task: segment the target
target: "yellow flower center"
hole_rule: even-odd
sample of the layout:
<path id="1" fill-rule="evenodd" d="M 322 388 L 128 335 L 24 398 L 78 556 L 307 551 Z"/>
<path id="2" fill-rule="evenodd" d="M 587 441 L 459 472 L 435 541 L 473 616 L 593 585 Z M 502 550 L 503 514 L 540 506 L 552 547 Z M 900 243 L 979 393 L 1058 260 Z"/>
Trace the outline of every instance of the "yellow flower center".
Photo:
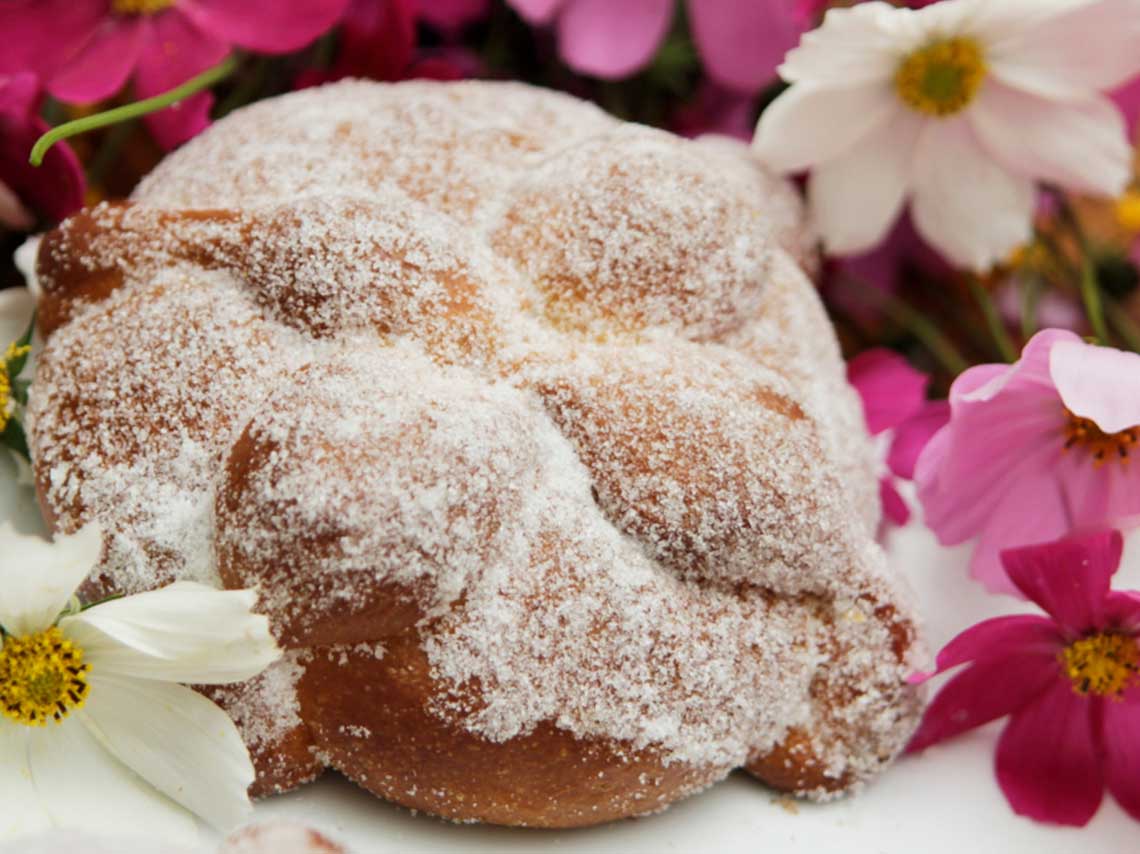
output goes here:
<path id="1" fill-rule="evenodd" d="M 60 722 L 73 710 L 84 705 L 90 690 L 86 675 L 91 666 L 83 663 L 83 651 L 65 638 L 56 626 L 43 631 L 19 637 L 7 636 L 0 650 L 0 713 L 17 723 L 29 726 L 43 726 L 50 719 Z"/>
<path id="2" fill-rule="evenodd" d="M 1132 190 L 1127 192 L 1116 201 L 1115 210 L 1117 220 L 1120 226 L 1127 231 L 1140 234 L 1140 190 Z"/>
<path id="3" fill-rule="evenodd" d="M 969 38 L 960 37 L 933 42 L 909 54 L 898 67 L 894 80 L 898 95 L 908 106 L 923 114 L 939 117 L 951 116 L 966 108 L 974 99 L 986 77 L 987 69 L 982 51 L 977 42 Z"/>
<path id="4" fill-rule="evenodd" d="M 112 5 L 113 12 L 123 15 L 140 14 L 148 15 L 162 11 L 174 4 L 175 0 L 113 0 Z"/>
<path id="5" fill-rule="evenodd" d="M 1106 433 L 1092 420 L 1077 416 L 1066 409 L 1067 422 L 1064 433 L 1065 440 L 1064 447 L 1066 451 L 1076 447 L 1082 448 L 1088 452 L 1094 461 L 1094 466 L 1098 467 L 1111 460 L 1116 459 L 1126 466 L 1131 458 L 1132 451 L 1140 442 L 1140 425 L 1136 425 L 1115 433 Z"/>
<path id="6" fill-rule="evenodd" d="M 0 432 L 5 431 L 12 412 L 12 392 L 11 379 L 8 366 L 12 361 L 25 355 L 31 350 L 30 345 L 18 346 L 12 342 L 8 347 L 3 360 L 0 363 Z"/>
<path id="7" fill-rule="evenodd" d="M 1111 632 L 1103 632 L 1080 639 L 1067 646 L 1060 654 L 1061 662 L 1077 693 L 1084 695 L 1092 694 L 1097 696 L 1118 697 L 1135 681 L 1140 665 L 1140 648 L 1132 636 Z"/>

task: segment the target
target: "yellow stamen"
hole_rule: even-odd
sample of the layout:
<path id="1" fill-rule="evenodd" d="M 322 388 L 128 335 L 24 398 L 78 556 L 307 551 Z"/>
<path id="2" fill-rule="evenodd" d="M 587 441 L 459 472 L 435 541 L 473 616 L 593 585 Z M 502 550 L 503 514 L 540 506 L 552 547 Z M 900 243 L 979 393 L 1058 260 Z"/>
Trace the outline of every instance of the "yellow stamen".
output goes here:
<path id="1" fill-rule="evenodd" d="M 9 365 L 12 361 L 27 354 L 32 349 L 28 345 L 18 346 L 13 342 L 8 347 L 4 357 L 0 364 L 0 432 L 4 432 L 11 417 L 13 405 L 11 379 Z"/>
<path id="2" fill-rule="evenodd" d="M 113 0 L 112 5 L 113 12 L 123 15 L 138 14 L 153 14 L 164 10 L 174 4 L 175 0 Z"/>
<path id="3" fill-rule="evenodd" d="M 1132 190 L 1127 192 L 1116 201 L 1115 212 L 1118 223 L 1124 229 L 1133 233 L 1140 233 L 1140 190 Z"/>
<path id="4" fill-rule="evenodd" d="M 43 631 L 19 637 L 7 636 L 0 650 L 0 714 L 20 724 L 31 726 L 44 726 L 49 719 L 60 722 L 73 710 L 83 706 L 90 691 L 86 676 L 90 666 L 83 663 L 83 651 L 65 638 L 56 626 Z"/>
<path id="5" fill-rule="evenodd" d="M 987 69 L 981 47 L 973 39 L 960 37 L 933 42 L 909 54 L 898 67 L 894 80 L 898 95 L 907 105 L 924 114 L 937 117 L 951 116 L 966 108 L 974 99 L 986 77 Z"/>
<path id="6" fill-rule="evenodd" d="M 1140 425 L 1136 425 L 1115 433 L 1106 433 L 1092 420 L 1077 416 L 1066 409 L 1067 422 L 1064 433 L 1064 449 L 1083 448 L 1092 457 L 1094 466 L 1098 467 L 1116 458 L 1124 467 L 1128 464 L 1136 447 L 1140 442 Z"/>
<path id="7" fill-rule="evenodd" d="M 1102 632 L 1080 639 L 1067 646 L 1060 654 L 1061 662 L 1077 693 L 1084 695 L 1092 694 L 1097 696 L 1118 697 L 1135 682 L 1140 665 L 1140 650 L 1134 637 L 1114 632 Z"/>

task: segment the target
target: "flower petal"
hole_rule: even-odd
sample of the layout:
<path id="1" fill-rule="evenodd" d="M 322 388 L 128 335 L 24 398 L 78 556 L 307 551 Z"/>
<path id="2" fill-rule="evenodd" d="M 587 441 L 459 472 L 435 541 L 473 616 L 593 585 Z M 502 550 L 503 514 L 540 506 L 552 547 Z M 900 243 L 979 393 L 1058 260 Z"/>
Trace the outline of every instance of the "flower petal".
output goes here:
<path id="1" fill-rule="evenodd" d="M 42 630 L 52 625 L 77 589 L 99 560 L 102 547 L 102 532 L 98 525 L 89 524 L 72 536 L 58 536 L 50 543 L 38 537 L 18 533 L 9 521 L 0 524 L 0 540 L 4 545 L 0 558 L 0 625 L 11 634 L 20 635 Z"/>
<path id="2" fill-rule="evenodd" d="M 808 188 L 812 219 L 828 250 L 836 254 L 854 253 L 869 249 L 883 239 L 901 213 L 910 182 L 915 145 L 923 122 L 911 114 L 898 110 L 891 121 L 865 136 L 844 155 L 817 166 L 810 178 Z"/>
<path id="3" fill-rule="evenodd" d="M 349 0 L 291 0 L 287 4 L 276 0 L 249 0 L 239 3 L 228 0 L 179 0 L 177 10 L 191 19 L 207 34 L 215 40 L 227 44 L 235 44 L 253 51 L 275 54 L 292 52 L 306 46 L 332 27 L 345 12 Z"/>
<path id="4" fill-rule="evenodd" d="M 566 4 L 566 0 L 507 0 L 508 4 L 523 18 L 533 25 L 545 25 L 552 20 L 556 12 Z"/>
<path id="5" fill-rule="evenodd" d="M 8 74 L 30 70 L 42 78 L 49 78 L 56 70 L 65 65 L 86 45 L 105 18 L 107 11 L 99 3 L 77 2 L 73 0 L 8 0 L 0 4 L 0 33 L 4 33 L 4 50 L 0 51 L 0 74 Z"/>
<path id="6" fill-rule="evenodd" d="M 1103 702 L 1102 744 L 1104 748 L 1106 781 L 1110 792 L 1124 810 L 1135 819 L 1140 820 L 1140 688 L 1134 687 L 1118 702 Z"/>
<path id="7" fill-rule="evenodd" d="M 141 21 L 126 19 L 117 16 L 105 18 L 90 40 L 76 55 L 47 80 L 47 88 L 56 98 L 69 103 L 89 104 L 114 94 L 121 89 L 134 67 L 143 46 L 146 28 Z"/>
<path id="8" fill-rule="evenodd" d="M 896 427 L 887 460 L 888 467 L 896 476 L 908 479 L 914 479 L 917 460 L 934 435 L 948 423 L 950 416 L 950 406 L 948 401 L 927 401 L 917 414 L 909 418 Z"/>
<path id="9" fill-rule="evenodd" d="M 135 82 L 136 93 L 143 98 L 155 96 L 179 85 L 219 63 L 230 52 L 225 42 L 203 32 L 186 16 L 179 14 L 154 16 L 152 33 L 140 55 Z M 209 112 L 213 103 L 213 95 L 202 91 L 170 107 L 146 116 L 145 121 L 153 136 L 164 149 L 171 149 L 192 137 L 209 125 Z"/>
<path id="10" fill-rule="evenodd" d="M 890 477 L 881 477 L 879 485 L 879 491 L 883 514 L 885 519 L 898 526 L 904 526 L 909 522 L 911 514 L 910 509 L 906 502 L 896 488 Z"/>
<path id="11" fill-rule="evenodd" d="M 1140 354 L 1070 340 L 1056 343 L 1050 351 L 1050 373 L 1065 406 L 1076 415 L 1093 420 L 1105 433 L 1115 433 L 1140 425 Z"/>
<path id="12" fill-rule="evenodd" d="M 998 782 L 1015 812 L 1038 821 L 1083 827 L 1096 812 L 1103 796 L 1104 780 L 1094 740 L 1090 716 L 1091 704 L 1075 692 L 1067 680 L 1059 680 L 1036 700 L 1014 714 L 999 739 L 995 759 Z"/>
<path id="13" fill-rule="evenodd" d="M 45 830 L 51 827 L 51 817 L 33 779 L 28 758 L 28 738 L 31 728 L 20 726 L 0 717 L 0 791 L 4 806 L 0 811 L 0 839 L 8 839 Z"/>
<path id="14" fill-rule="evenodd" d="M 1070 3 L 1064 14 L 1045 14 L 1029 26 L 1022 25 L 1009 29 L 1005 37 L 991 40 L 987 50 L 987 62 L 993 75 L 1008 85 L 1048 97 L 1060 98 L 1081 97 L 1094 90 L 1108 90 L 1124 82 L 1140 71 L 1140 59 L 1135 48 L 1140 42 L 1140 20 L 1134 0 L 1099 0 L 1095 2 Z"/>
<path id="15" fill-rule="evenodd" d="M 927 122 L 918 144 L 914 161 L 914 196 L 912 209 L 915 225 L 923 237 L 952 261 L 977 270 L 987 270 L 1031 237 L 1036 197 L 1033 182 L 1028 178 L 1009 174 L 980 147 L 965 119 Z"/>
<path id="16" fill-rule="evenodd" d="M 1055 542 L 1007 550 L 1000 557 L 1011 580 L 1026 597 L 1033 601 L 1075 635 L 1091 630 L 1102 629 L 1105 624 L 1105 603 L 1113 575 L 1119 567 L 1123 546 L 1123 538 L 1117 530 L 1077 536 Z"/>
<path id="17" fill-rule="evenodd" d="M 161 589 L 103 603 L 59 622 L 63 632 L 85 650 L 86 658 L 97 671 L 144 679 L 200 684 L 218 684 L 242 681 L 258 674 L 282 654 L 268 631 L 268 618 L 250 612 L 257 599 L 253 591 L 223 591 L 181 580 Z"/>
<path id="18" fill-rule="evenodd" d="M 558 34 L 560 51 L 567 64 L 578 72 L 608 79 L 623 78 L 648 65 L 667 32 L 674 12 L 672 0 L 626 0 L 620 4 L 608 0 L 574 0 L 564 8 L 558 19 Z"/>
<path id="19" fill-rule="evenodd" d="M 913 15 L 889 7 L 882 3 L 866 3 L 847 9 L 829 9 L 820 27 L 804 35 L 798 47 L 789 52 L 779 71 L 787 82 L 809 81 L 813 84 L 845 88 L 872 83 L 887 84 L 898 67 L 899 59 L 922 42 L 926 35 L 915 23 Z"/>
<path id="20" fill-rule="evenodd" d="M 1050 657 L 1030 654 L 988 658 L 977 662 L 954 676 L 946 683 L 926 709 L 922 722 L 906 749 L 908 753 L 920 751 L 1001 717 L 1018 712 L 1037 699 L 1059 676 L 1057 662 Z"/>
<path id="21" fill-rule="evenodd" d="M 1060 102 L 995 84 L 984 87 L 969 115 L 970 122 L 982 145 L 1011 172 L 1027 175 L 1080 191 L 1115 196 L 1123 192 L 1131 174 L 1131 151 L 1126 139 L 1123 118 L 1114 105 L 1105 97 L 1095 96 Z"/>
<path id="22" fill-rule="evenodd" d="M 954 638 L 938 653 L 937 662 L 938 672 L 943 672 L 970 661 L 1003 657 L 1014 654 L 1035 654 L 1052 662 L 1056 672 L 1055 655 L 1065 643 L 1055 621 L 1035 615 L 1011 615 L 986 620 L 966 629 Z"/>
<path id="23" fill-rule="evenodd" d="M 858 392 L 862 400 L 868 431 L 874 435 L 897 426 L 920 410 L 924 403 L 929 377 L 911 366 L 904 357 L 886 348 L 876 348 L 863 352 L 847 364 L 847 380 Z"/>
<path id="24" fill-rule="evenodd" d="M 689 19 L 694 40 L 708 75 L 722 85 L 741 92 L 754 93 L 776 77 L 776 69 L 790 49 L 798 43 L 802 30 L 789 3 L 769 0 L 742 4 L 737 0 L 688 0 Z"/>
<path id="25" fill-rule="evenodd" d="M 178 685 L 101 674 L 93 670 L 90 678 L 91 692 L 87 705 L 76 713 L 103 747 L 150 784 L 221 831 L 229 830 L 248 817 L 252 809 L 246 791 L 256 776 L 248 752 L 233 722 L 220 708 L 194 690 Z"/>
<path id="26" fill-rule="evenodd" d="M 781 173 L 798 171 L 845 156 L 851 148 L 874 131 L 889 125 L 892 116 L 903 113 L 888 92 L 878 85 L 870 85 L 841 90 L 802 84 L 791 87 L 775 99 L 761 114 L 753 144 L 758 158 Z"/>

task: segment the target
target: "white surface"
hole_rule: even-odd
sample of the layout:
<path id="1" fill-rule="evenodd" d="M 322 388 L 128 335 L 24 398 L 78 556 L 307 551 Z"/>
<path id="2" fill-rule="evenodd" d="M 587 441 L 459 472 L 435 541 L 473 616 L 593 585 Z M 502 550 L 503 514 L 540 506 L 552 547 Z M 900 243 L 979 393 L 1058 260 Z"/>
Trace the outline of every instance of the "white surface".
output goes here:
<path id="1" fill-rule="evenodd" d="M 305 821 L 349 846 L 357 854 L 389 852 L 502 852 L 525 851 L 580 852 L 688 852 L 692 851 L 763 852 L 841 851 L 856 854 L 1032 852 L 1036 854 L 1113 854 L 1140 850 L 1140 825 L 1131 820 L 1108 798 L 1088 829 L 1069 830 L 1040 826 L 1011 814 L 991 772 L 997 724 L 917 756 L 904 758 L 862 795 L 826 805 L 790 804 L 742 774 L 657 816 L 578 831 L 528 831 L 452 825 L 381 802 L 333 774 L 297 792 L 258 804 L 254 820 L 289 818 Z M 927 637 L 935 650 L 956 633 L 979 619 L 1026 608 L 1022 602 L 988 595 L 966 577 L 967 549 L 941 549 L 924 529 L 915 524 L 893 535 L 889 549 L 894 566 L 913 583 L 927 621 Z M 15 468 L 7 456 L 0 453 L 0 519 L 13 518 L 26 531 L 39 525 L 32 491 L 15 483 Z M 33 845 L 28 840 L 0 842 L 0 854 L 20 852 L 174 851 L 169 845 L 106 842 L 100 849 L 73 844 L 75 837 L 56 836 Z M 1140 587 L 1140 537 L 1132 537 L 1117 587 Z M 136 816 L 118 826 L 127 833 L 146 824 L 146 817 Z M 198 850 L 207 851 L 216 837 L 203 831 Z"/>

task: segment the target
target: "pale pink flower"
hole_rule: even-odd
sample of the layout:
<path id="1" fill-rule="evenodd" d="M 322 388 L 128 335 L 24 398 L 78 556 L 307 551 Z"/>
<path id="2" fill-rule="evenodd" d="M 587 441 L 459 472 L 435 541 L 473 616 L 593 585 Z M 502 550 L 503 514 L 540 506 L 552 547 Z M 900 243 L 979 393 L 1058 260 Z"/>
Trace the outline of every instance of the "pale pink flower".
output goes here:
<path id="1" fill-rule="evenodd" d="M 675 10 L 675 0 L 507 0 L 532 25 L 555 25 L 562 59 L 578 72 L 609 79 L 623 78 L 647 67 L 669 30 Z M 744 4 L 735 0 L 687 0 L 687 13 L 694 40 L 709 77 L 722 86 L 745 93 L 754 93 L 775 78 L 775 70 L 787 51 L 796 44 L 807 23 L 796 7 L 796 0 L 753 0 Z"/>
<path id="2" fill-rule="evenodd" d="M 0 5 L 0 32 L 4 33 L 4 50 L 0 52 L 0 72 L 33 71 L 43 79 L 46 90 L 64 103 L 90 104 L 116 94 L 129 79 L 133 80 L 135 98 L 147 98 L 169 90 L 221 62 L 234 46 L 269 54 L 290 52 L 303 47 L 332 26 L 344 11 L 347 0 L 192 0 L 8 0 Z M 168 109 L 146 116 L 146 122 L 159 143 L 170 149 L 207 127 L 212 95 L 202 92 Z"/>
<path id="3" fill-rule="evenodd" d="M 1106 787 L 1125 811 L 1140 820 L 1140 646 L 1140 592 L 1109 589 L 1122 555 L 1122 535 L 1113 531 L 1003 552 L 1002 559 L 1014 586 L 1050 616 L 1020 615 L 989 619 L 960 633 L 937 656 L 937 674 L 969 665 L 946 683 L 929 707 L 907 751 L 918 751 L 1008 715 L 1009 719 L 998 741 L 995 760 L 997 780 L 1014 812 L 1038 821 L 1083 827 L 1097 812 Z"/>
<path id="4" fill-rule="evenodd" d="M 1088 344 L 1072 332 L 1050 328 L 1032 337 L 1015 365 L 990 364 L 974 367 L 960 375 L 950 390 L 951 422 L 933 437 L 918 460 L 915 476 L 926 522 L 944 545 L 978 539 L 971 563 L 971 573 L 993 591 L 1017 593 L 1000 566 L 999 553 L 1006 548 L 1058 538 L 1078 530 L 1131 526 L 1140 523 L 1140 355 Z"/>

